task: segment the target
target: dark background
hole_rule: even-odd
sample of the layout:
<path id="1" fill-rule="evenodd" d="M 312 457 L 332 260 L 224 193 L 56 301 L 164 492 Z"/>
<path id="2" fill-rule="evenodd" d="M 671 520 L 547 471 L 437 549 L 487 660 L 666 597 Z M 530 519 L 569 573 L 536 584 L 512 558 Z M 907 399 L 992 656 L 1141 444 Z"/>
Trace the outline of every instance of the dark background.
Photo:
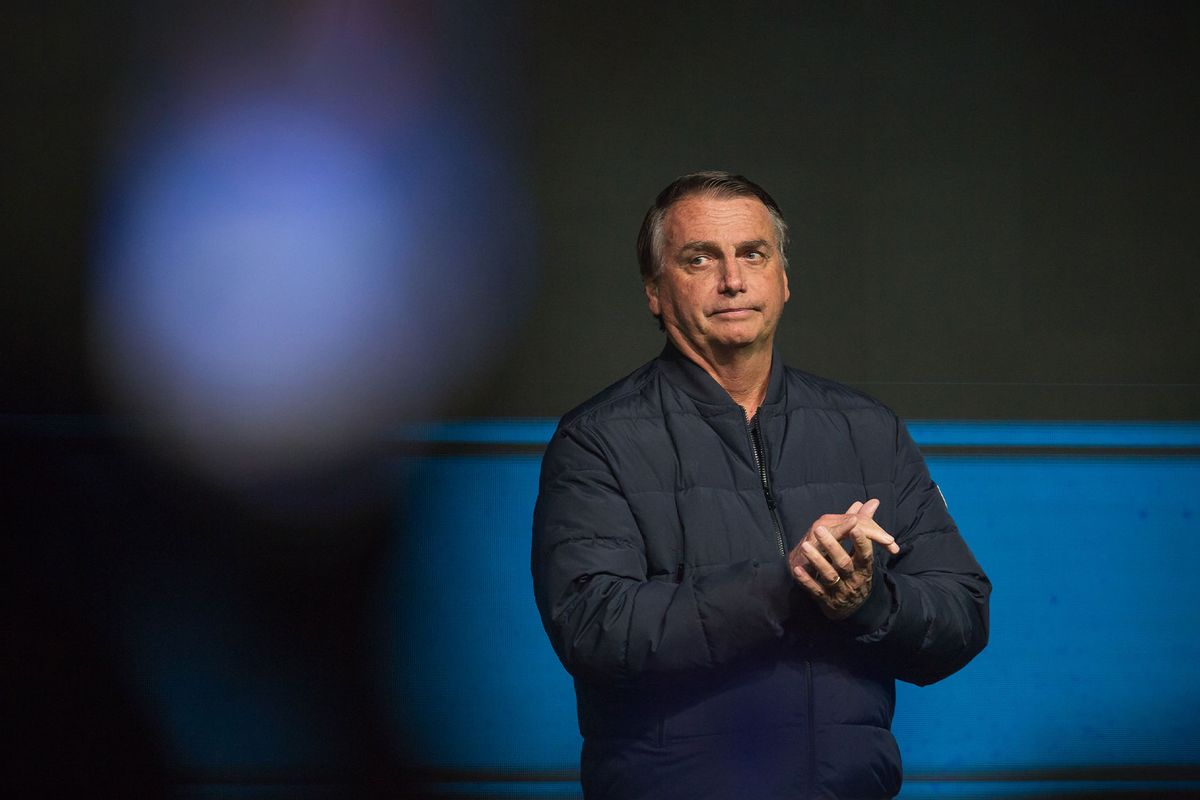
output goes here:
<path id="1" fill-rule="evenodd" d="M 887 400 L 905 416 L 931 418 L 1162 418 L 1194 416 L 1200 408 L 1196 325 L 1191 319 L 1197 295 L 1197 159 L 1196 8 L 1163 4 L 921 4 L 903 3 L 775 4 L 742 16 L 712 5 L 619 3 L 589 12 L 541 7 L 535 22 L 536 162 L 543 213 L 541 294 L 524 337 L 486 395 L 493 413 L 554 415 L 658 349 L 632 258 L 634 233 L 654 193 L 679 173 L 715 167 L 743 173 L 764 184 L 781 204 L 792 228 L 792 301 L 779 339 L 790 363 L 847 381 Z"/>
<path id="2" fill-rule="evenodd" d="M 398 4 L 416 17 L 446 81 L 532 186 L 537 215 L 514 252 L 496 253 L 496 269 L 533 262 L 533 296 L 514 272 L 512 344 L 436 415 L 445 418 L 555 417 L 657 353 L 663 340 L 644 304 L 632 245 L 643 214 L 658 190 L 680 173 L 715 168 L 744 173 L 771 191 L 791 222 L 791 300 L 778 341 L 789 363 L 863 388 L 911 419 L 1190 420 L 1200 418 L 1197 251 L 1200 6 L 1188 3 L 606 3 L 499 4 L 482 11 L 458 4 Z M 413 777 L 378 704 L 379 587 L 391 547 L 452 532 L 413 530 L 405 504 L 406 476 L 370 458 L 277 492 L 309 500 L 326 514 L 265 514 L 260 498 L 230 497 L 175 473 L 112 424 L 89 358 L 88 287 L 107 156 L 131 88 L 153 94 L 176 45 L 193 37 L 224 37 L 232 51 L 248 48 L 290 4 L 75 3 L 3 12 L 4 86 L 0 399 L 2 488 L 9 502 L 3 551 L 6 719 L 22 740 L 0 772 L 32 796 L 57 784 L 93 796 L 167 795 L 182 785 L 329 784 L 395 796 Z M 196 702 L 194 715 L 169 725 L 152 713 L 153 669 L 197 676 L 172 691 Z M 171 729 L 229 771 L 206 773 L 172 750 Z M 263 729 L 301 732 L 271 740 L 230 708 L 258 719 L 260 705 L 283 721 Z M 443 291 L 459 291 L 450 258 Z M 1172 517 L 1162 531 L 1195 527 Z"/>
<path id="3" fill-rule="evenodd" d="M 444 416 L 556 416 L 656 353 L 661 341 L 642 299 L 632 247 L 637 226 L 655 192 L 680 173 L 709 167 L 741 172 L 767 186 L 791 222 L 792 299 L 779 340 L 790 363 L 851 383 L 886 400 L 908 418 L 1193 419 L 1200 410 L 1200 340 L 1193 317 L 1198 289 L 1197 47 L 1200 12 L 1190 3 L 850 3 L 762 4 L 731 10 L 724 3 L 539 3 L 489 12 L 516 32 L 483 44 L 512 50 L 502 76 L 472 44 L 472 13 L 438 17 L 439 45 L 479 97 L 487 97 L 498 129 L 516 129 L 525 145 L 512 151 L 532 177 L 539 220 L 518 258 L 537 263 L 536 298 L 513 346 Z M 112 130 L 114 93 L 132 78 L 153 82 L 154 42 L 189 34 L 185 18 L 133 4 L 76 4 L 71 10 L 6 12 L 9 98 L 4 129 L 5 252 L 0 408 L 10 412 L 95 412 L 103 410 L 91 386 L 84 329 L 86 272 L 103 142 Z"/>

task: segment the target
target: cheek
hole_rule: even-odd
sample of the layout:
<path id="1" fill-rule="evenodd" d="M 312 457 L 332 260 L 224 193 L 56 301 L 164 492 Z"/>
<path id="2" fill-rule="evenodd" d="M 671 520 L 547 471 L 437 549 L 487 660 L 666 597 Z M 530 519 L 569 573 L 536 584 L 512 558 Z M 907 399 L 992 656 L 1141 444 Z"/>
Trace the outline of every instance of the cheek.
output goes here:
<path id="1" fill-rule="evenodd" d="M 704 326 L 703 309 L 705 305 L 705 293 L 713 291 L 698 281 L 682 285 L 678 284 L 658 287 L 658 301 L 659 311 L 664 318 L 685 322 L 693 326 Z"/>
<path id="2" fill-rule="evenodd" d="M 678 311 L 681 316 L 688 316 L 698 318 L 703 318 L 703 304 L 701 292 L 690 292 L 679 299 L 679 304 Z"/>

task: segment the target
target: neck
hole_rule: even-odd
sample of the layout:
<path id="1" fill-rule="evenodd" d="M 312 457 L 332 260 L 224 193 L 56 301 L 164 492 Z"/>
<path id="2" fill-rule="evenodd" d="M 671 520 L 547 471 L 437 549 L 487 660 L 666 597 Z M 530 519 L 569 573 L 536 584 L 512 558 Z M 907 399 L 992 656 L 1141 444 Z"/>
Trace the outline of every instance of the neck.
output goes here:
<path id="1" fill-rule="evenodd" d="M 752 418 L 764 401 L 769 381 L 772 362 L 772 349 L 768 341 L 764 345 L 701 352 L 681 337 L 670 336 L 673 343 L 683 354 L 706 371 L 730 396 L 743 410 L 748 420 Z"/>

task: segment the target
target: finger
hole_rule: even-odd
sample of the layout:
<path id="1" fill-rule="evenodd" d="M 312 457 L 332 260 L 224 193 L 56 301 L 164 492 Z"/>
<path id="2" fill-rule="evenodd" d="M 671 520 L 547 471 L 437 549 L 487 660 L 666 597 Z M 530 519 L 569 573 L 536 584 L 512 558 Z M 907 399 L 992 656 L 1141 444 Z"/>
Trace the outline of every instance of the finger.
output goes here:
<path id="1" fill-rule="evenodd" d="M 863 507 L 863 503 L 860 501 L 855 501 L 847 510 L 846 514 L 857 514 L 862 507 Z"/>
<path id="2" fill-rule="evenodd" d="M 883 545 L 893 554 L 899 553 L 899 546 L 896 542 L 894 537 L 885 531 L 872 519 L 860 516 L 858 525 L 855 528 L 855 533 L 860 531 L 870 539 Z"/>
<path id="3" fill-rule="evenodd" d="M 872 498 L 862 505 L 859 515 L 872 519 L 880 504 L 880 500 L 876 498 Z"/>
<path id="4" fill-rule="evenodd" d="M 825 527 L 831 535 L 838 539 L 843 539 L 850 533 L 859 522 L 859 518 L 855 515 L 846 515 L 838 523 L 831 525 L 818 525 L 814 526 L 814 533 L 821 527 Z"/>
<path id="5" fill-rule="evenodd" d="M 824 527 L 817 529 L 817 538 L 827 558 L 832 564 L 840 575 L 844 577 L 852 573 L 854 568 L 853 561 L 839 540 L 835 539 Z"/>
<path id="6" fill-rule="evenodd" d="M 832 527 L 843 522 L 852 515 L 846 514 L 824 514 L 813 523 L 810 529 L 822 524 L 828 527 Z"/>
<path id="7" fill-rule="evenodd" d="M 872 540 L 866 535 L 857 531 L 854 537 L 854 554 L 853 561 L 856 567 L 859 568 L 870 566 L 873 562 L 873 551 Z"/>
<path id="8" fill-rule="evenodd" d="M 793 548 L 789 554 L 788 559 L 789 564 L 792 568 L 803 567 L 807 565 L 808 561 L 807 557 L 803 553 L 801 545 L 799 544 Z"/>
<path id="9" fill-rule="evenodd" d="M 826 558 L 824 554 L 814 545 L 810 541 L 803 544 L 805 554 L 809 560 L 809 572 L 823 580 L 826 586 L 836 583 L 840 578 L 840 574 Z M 818 531 L 818 537 L 821 531 L 825 531 L 827 537 L 829 531 L 822 526 Z"/>
<path id="10" fill-rule="evenodd" d="M 792 570 L 796 580 L 815 598 L 824 600 L 827 596 L 824 587 L 809 574 L 805 569 L 800 568 L 796 568 Z"/>

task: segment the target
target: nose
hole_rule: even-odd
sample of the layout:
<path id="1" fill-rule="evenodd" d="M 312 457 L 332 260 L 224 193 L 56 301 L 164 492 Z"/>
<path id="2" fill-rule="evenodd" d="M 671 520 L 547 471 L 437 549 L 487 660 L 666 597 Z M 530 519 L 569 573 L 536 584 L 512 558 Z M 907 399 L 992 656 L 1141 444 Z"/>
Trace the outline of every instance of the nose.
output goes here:
<path id="1" fill-rule="evenodd" d="M 720 284 L 718 289 L 721 294 L 732 296 L 746 291 L 742 269 L 737 257 L 725 261 L 720 277 Z"/>

